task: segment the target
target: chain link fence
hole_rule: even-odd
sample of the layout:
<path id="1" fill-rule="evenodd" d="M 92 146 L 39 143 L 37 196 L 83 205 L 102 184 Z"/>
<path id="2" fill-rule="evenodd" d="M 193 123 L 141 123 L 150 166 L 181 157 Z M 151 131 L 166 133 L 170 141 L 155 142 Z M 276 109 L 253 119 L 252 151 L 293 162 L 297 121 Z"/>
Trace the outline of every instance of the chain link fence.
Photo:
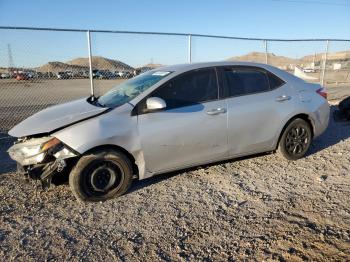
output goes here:
<path id="1" fill-rule="evenodd" d="M 298 76 L 308 81 L 322 84 L 328 88 L 330 100 L 340 100 L 350 95 L 350 40 L 340 39 L 312 39 L 300 40 L 241 38 L 192 34 L 182 34 L 172 33 L 81 30 L 0 27 L 0 132 L 5 132 L 24 119 L 40 110 L 49 106 L 83 97 L 88 97 L 93 93 L 98 96 L 106 92 L 112 87 L 125 80 L 150 69 L 170 64 L 227 60 L 246 61 L 271 64 Z"/>

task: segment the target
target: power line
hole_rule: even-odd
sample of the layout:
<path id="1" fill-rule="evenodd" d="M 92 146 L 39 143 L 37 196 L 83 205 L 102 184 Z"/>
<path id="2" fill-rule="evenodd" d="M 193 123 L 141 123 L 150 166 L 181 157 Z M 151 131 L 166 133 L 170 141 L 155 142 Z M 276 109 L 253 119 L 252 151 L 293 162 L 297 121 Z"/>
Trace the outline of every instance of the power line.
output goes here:
<path id="1" fill-rule="evenodd" d="M 296 0 L 272 0 L 270 1 L 279 2 L 285 2 L 301 4 L 316 4 L 323 5 L 340 6 L 346 6 L 350 7 L 350 3 L 340 2 L 336 2 L 316 1 L 297 0 Z"/>
<path id="2" fill-rule="evenodd" d="M 296 39 L 289 39 L 267 38 L 240 37 L 217 35 L 211 35 L 188 33 L 180 33 L 162 32 L 132 31 L 110 30 L 81 29 L 54 28 L 34 27 L 22 27 L 4 26 L 0 26 L 0 30 L 25 30 L 44 31 L 48 31 L 71 32 L 85 32 L 89 31 L 92 33 L 102 33 L 121 34 L 125 34 L 148 35 L 159 35 L 166 36 L 164 35 L 173 36 L 184 36 L 188 37 L 190 35 L 194 37 L 212 38 L 223 39 L 241 40 L 264 41 L 289 42 L 299 42 L 306 41 L 310 42 L 321 41 L 333 41 L 346 42 L 350 42 L 350 39 L 326 38 L 318 38 Z"/>

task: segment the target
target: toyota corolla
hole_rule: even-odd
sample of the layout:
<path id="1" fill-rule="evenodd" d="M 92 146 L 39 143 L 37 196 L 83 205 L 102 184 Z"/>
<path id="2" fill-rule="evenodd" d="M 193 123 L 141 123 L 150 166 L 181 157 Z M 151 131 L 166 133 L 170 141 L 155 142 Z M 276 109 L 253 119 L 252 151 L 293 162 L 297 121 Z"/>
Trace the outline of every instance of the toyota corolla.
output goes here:
<path id="1" fill-rule="evenodd" d="M 149 71 L 122 83 L 100 97 L 85 98 L 48 108 L 31 116 L 9 131 L 10 135 L 19 139 L 8 151 L 12 159 L 18 162 L 18 171 L 30 177 L 41 181 L 44 187 L 49 186 L 53 178 L 61 176 L 63 172 L 68 171 L 71 190 L 78 200 L 87 201 L 101 201 L 122 195 L 128 190 L 133 179 L 144 179 L 158 174 L 228 159 L 265 152 L 277 152 L 289 160 L 297 160 L 306 154 L 313 138 L 317 137 L 327 128 L 329 117 L 329 106 L 326 98 L 327 94 L 324 88 L 317 84 L 308 83 L 284 71 L 268 65 L 238 62 L 214 62 L 169 66 Z"/>

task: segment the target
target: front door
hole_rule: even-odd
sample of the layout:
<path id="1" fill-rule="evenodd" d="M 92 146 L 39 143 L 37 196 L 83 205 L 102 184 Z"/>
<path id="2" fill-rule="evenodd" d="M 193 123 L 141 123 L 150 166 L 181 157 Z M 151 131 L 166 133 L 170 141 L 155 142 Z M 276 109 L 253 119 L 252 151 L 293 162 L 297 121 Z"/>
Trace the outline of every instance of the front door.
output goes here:
<path id="1" fill-rule="evenodd" d="M 218 84 L 216 72 L 214 68 L 204 68 L 206 69 L 195 70 L 176 77 L 154 91 L 150 96 L 163 98 L 167 105 L 166 109 L 158 112 L 148 112 L 140 113 L 138 117 L 138 126 L 147 172 L 160 172 L 190 166 L 220 159 L 226 157 L 228 153 L 227 142 L 227 111 L 226 100 L 218 100 Z"/>

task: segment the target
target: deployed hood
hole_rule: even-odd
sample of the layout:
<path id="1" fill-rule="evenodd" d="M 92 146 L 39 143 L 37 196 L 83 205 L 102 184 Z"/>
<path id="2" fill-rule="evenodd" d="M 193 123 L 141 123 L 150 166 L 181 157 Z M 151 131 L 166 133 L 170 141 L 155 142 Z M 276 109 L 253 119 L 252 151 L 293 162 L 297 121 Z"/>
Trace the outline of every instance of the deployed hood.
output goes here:
<path id="1" fill-rule="evenodd" d="M 16 137 L 22 137 L 34 135 L 44 133 L 48 133 L 58 129 L 74 123 L 97 115 L 109 109 L 108 108 L 98 107 L 91 104 L 87 101 L 87 98 L 83 98 L 78 100 L 50 107 L 39 112 L 31 116 L 20 123 L 14 127 L 9 131 L 9 135 Z"/>

